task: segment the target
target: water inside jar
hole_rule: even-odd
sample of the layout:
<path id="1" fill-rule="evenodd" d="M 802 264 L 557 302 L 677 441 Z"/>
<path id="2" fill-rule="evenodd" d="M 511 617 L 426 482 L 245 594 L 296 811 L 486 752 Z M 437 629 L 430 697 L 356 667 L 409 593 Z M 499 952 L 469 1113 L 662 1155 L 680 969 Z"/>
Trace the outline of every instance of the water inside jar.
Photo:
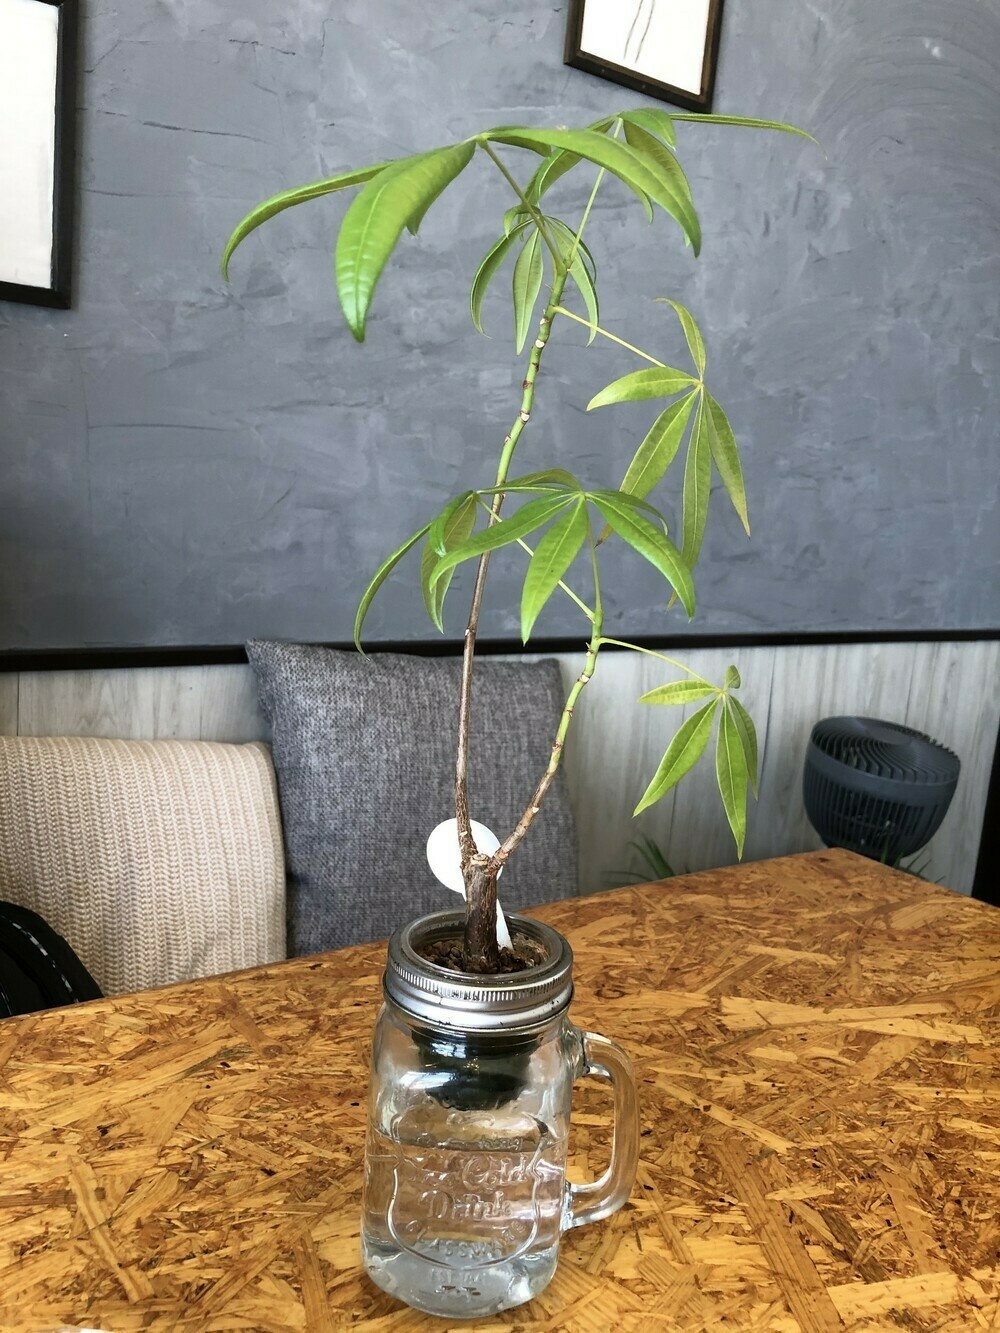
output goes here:
<path id="1" fill-rule="evenodd" d="M 548 1283 L 555 1269 L 562 1211 L 566 1140 L 535 1117 L 521 1113 L 448 1112 L 414 1116 L 412 1110 L 398 1117 L 389 1134 L 376 1125 L 369 1125 L 362 1227 L 362 1255 L 369 1274 L 380 1287 L 415 1307 L 431 1313 L 462 1317 L 491 1314 L 531 1299 Z"/>

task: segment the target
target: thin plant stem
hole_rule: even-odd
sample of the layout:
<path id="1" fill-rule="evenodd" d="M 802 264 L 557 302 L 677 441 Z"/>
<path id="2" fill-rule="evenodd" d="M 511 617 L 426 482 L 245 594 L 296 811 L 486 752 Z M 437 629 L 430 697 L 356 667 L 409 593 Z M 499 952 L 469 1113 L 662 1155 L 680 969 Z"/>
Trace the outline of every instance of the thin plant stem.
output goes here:
<path id="1" fill-rule="evenodd" d="M 552 747 L 548 764 L 528 804 L 513 831 L 493 855 L 493 861 L 499 867 L 505 863 L 524 837 L 540 810 L 541 804 L 554 780 L 562 758 L 566 738 L 580 694 L 592 678 L 602 642 L 603 610 L 595 545 L 592 534 L 589 541 L 595 588 L 595 605 L 592 634 L 588 645 L 584 664 L 568 695 Z"/>
<path id="2" fill-rule="evenodd" d="M 472 833 L 468 799 L 468 765 L 471 710 L 471 687 L 476 638 L 490 554 L 484 553 L 479 560 L 468 621 L 464 638 L 463 662 L 460 692 L 458 740 L 456 759 L 455 800 L 456 817 L 463 872 L 477 854 L 477 847 Z M 497 470 L 495 485 L 500 488 L 508 477 L 510 466 L 519 438 L 530 418 L 541 359 L 551 332 L 553 312 L 561 299 L 567 276 L 565 268 L 557 267 L 549 302 L 539 322 L 538 334 L 533 345 L 523 386 L 521 408 L 505 440 Z M 498 490 L 491 506 L 490 525 L 497 521 L 504 497 L 503 490 Z"/>
<path id="3" fill-rule="evenodd" d="M 589 541 L 594 583 L 595 605 L 592 613 L 563 583 L 559 584 L 586 613 L 591 622 L 592 630 L 583 667 L 568 695 L 552 747 L 548 764 L 529 803 L 514 829 L 492 858 L 497 868 L 503 865 L 524 837 L 539 811 L 541 803 L 555 778 L 563 753 L 566 737 L 579 696 L 593 675 L 602 642 L 603 610 L 595 542 L 592 533 Z M 564 314 L 583 323 L 588 323 L 559 305 L 566 275 L 576 259 L 583 233 L 605 173 L 602 167 L 596 179 L 575 237 L 573 247 L 563 270 L 563 282 L 557 292 L 555 284 L 547 312 Z"/>
<path id="4" fill-rule="evenodd" d="M 574 243 L 566 263 L 567 268 L 571 269 L 575 261 L 582 239 L 583 234 L 591 213 L 600 186 L 606 174 L 606 168 L 601 167 L 597 175 L 579 225 L 575 234 Z M 619 139 L 623 121 L 617 120 L 612 138 Z"/>
<path id="5" fill-rule="evenodd" d="M 564 307 L 560 305 L 556 307 L 554 313 L 562 315 L 582 325 L 619 345 L 658 367 L 665 368 L 665 364 L 654 357 L 606 330 L 599 325 L 587 320 Z"/>
<path id="6" fill-rule="evenodd" d="M 516 180 L 506 167 L 499 155 L 495 153 L 488 142 L 482 142 L 481 146 L 497 167 L 529 213 L 553 258 L 556 276 L 567 265 L 551 239 L 545 226 L 542 214 L 529 200 Z"/>
<path id="7" fill-rule="evenodd" d="M 584 230 L 587 224 L 597 193 L 606 173 L 606 169 L 601 167 L 596 178 L 578 228 L 575 234 L 574 242 L 566 261 L 566 267 L 571 270 L 578 254 Z"/>
<path id="8" fill-rule="evenodd" d="M 612 638 L 605 637 L 602 641 L 606 645 L 620 647 L 659 659 L 683 671 L 695 680 L 710 688 L 715 689 L 711 684 L 697 673 L 677 660 L 660 652 Z"/>

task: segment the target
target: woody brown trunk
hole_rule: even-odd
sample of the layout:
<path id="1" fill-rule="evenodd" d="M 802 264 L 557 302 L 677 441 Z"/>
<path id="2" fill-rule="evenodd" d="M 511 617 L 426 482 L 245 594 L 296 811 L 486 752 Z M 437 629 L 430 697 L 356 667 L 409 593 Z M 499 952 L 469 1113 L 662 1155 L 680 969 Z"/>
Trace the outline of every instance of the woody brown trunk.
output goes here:
<path id="1" fill-rule="evenodd" d="M 497 868 L 490 857 L 479 854 L 472 856 L 465 869 L 465 878 L 467 905 L 463 950 L 464 968 L 470 972 L 480 973 L 495 972 L 499 965 L 499 951 L 496 932 Z"/>

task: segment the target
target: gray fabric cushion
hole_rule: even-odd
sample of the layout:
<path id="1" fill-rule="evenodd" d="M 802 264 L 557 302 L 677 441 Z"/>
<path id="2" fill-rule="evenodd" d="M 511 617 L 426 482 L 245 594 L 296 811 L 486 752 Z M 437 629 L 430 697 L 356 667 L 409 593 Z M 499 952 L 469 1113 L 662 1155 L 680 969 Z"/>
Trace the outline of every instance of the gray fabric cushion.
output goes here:
<path id="1" fill-rule="evenodd" d="M 261 703 L 271 723 L 289 874 L 288 897 L 289 955 L 300 955 L 386 937 L 400 924 L 426 912 L 457 907 L 460 899 L 433 880 L 425 856 L 426 837 L 437 823 L 452 816 L 460 661 L 389 654 L 361 655 L 308 646 L 254 640 L 246 648 L 258 680 Z M 503 839 L 513 828 L 546 765 L 563 700 L 558 665 L 553 659 L 531 664 L 477 660 L 474 677 L 470 775 L 470 813 Z M 531 829 L 499 881 L 501 901 L 512 908 L 556 899 L 577 893 L 576 832 L 561 771 Z"/>

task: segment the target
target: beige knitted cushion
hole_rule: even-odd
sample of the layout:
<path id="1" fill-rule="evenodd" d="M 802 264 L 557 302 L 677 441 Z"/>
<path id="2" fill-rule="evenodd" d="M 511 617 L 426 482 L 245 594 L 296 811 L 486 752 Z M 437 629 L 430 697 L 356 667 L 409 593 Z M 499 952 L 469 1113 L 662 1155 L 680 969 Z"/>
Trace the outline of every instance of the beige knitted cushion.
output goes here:
<path id="1" fill-rule="evenodd" d="M 267 746 L 202 742 L 0 737 L 0 898 L 36 910 L 69 941 L 104 992 L 113 994 L 274 961 L 285 956 L 284 862 L 274 774 Z"/>

